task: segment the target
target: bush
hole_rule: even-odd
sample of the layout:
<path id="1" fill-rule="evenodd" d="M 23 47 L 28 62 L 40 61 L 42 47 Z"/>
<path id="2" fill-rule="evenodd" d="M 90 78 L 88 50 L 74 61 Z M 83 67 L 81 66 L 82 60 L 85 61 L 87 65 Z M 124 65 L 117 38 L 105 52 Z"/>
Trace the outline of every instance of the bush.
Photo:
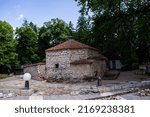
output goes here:
<path id="1" fill-rule="evenodd" d="M 139 68 L 139 64 L 137 63 L 132 63 L 132 70 L 138 69 Z"/>

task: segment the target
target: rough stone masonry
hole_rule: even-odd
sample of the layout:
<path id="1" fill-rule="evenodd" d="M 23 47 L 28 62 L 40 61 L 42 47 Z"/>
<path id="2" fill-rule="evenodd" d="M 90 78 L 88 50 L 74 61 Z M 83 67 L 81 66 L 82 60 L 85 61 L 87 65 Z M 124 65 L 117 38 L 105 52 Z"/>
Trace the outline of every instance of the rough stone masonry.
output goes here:
<path id="1" fill-rule="evenodd" d="M 85 78 L 91 78 L 95 77 L 95 72 L 97 72 L 99 76 L 103 76 L 106 70 L 106 64 L 107 58 L 102 55 L 98 49 L 94 48 L 74 40 L 75 39 L 70 39 L 65 42 L 57 45 L 53 47 L 46 50 L 45 49 L 46 57 L 46 65 L 42 63 L 40 63 L 29 65 L 24 68 L 24 72 L 28 72 L 32 74 L 33 79 L 40 80 L 46 79 L 47 81 L 60 80 L 81 80 Z"/>
<path id="2" fill-rule="evenodd" d="M 106 60 L 108 59 L 101 54 L 100 54 L 99 50 L 95 48 L 89 46 L 76 41 L 72 39 L 69 39 L 69 40 L 61 44 L 55 46 L 46 50 L 46 73 L 47 79 L 62 79 L 60 78 L 67 79 L 77 79 L 90 78 L 94 77 L 96 71 L 99 73 L 97 74 L 102 76 L 106 70 Z"/>

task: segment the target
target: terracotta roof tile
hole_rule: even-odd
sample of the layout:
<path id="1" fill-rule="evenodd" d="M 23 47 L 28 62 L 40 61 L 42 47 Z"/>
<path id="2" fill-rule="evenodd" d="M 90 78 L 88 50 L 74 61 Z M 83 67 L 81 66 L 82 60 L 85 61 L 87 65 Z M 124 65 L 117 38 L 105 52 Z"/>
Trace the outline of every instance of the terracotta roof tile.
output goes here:
<path id="1" fill-rule="evenodd" d="M 75 39 L 70 39 L 68 40 L 63 43 L 57 45 L 51 48 L 45 50 L 46 52 L 49 51 L 55 51 L 59 50 L 72 49 L 91 49 L 99 51 L 98 50 L 98 49 L 91 47 L 87 45 L 74 40 Z"/>

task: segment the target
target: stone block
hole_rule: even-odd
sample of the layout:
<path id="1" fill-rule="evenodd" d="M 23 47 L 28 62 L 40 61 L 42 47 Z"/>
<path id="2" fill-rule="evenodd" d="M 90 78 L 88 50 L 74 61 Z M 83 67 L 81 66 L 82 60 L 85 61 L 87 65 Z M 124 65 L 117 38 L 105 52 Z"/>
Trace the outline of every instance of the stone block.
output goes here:
<path id="1" fill-rule="evenodd" d="M 16 96 L 15 93 L 8 93 L 7 95 L 7 99 L 8 98 Z"/>
<path id="2" fill-rule="evenodd" d="M 30 90 L 20 90 L 20 95 L 23 96 L 29 96 L 33 94 L 34 92 L 34 90 L 32 89 L 28 89 Z"/>
<path id="3" fill-rule="evenodd" d="M 0 93 L 0 98 L 3 98 L 4 95 L 2 94 L 4 93 Z"/>

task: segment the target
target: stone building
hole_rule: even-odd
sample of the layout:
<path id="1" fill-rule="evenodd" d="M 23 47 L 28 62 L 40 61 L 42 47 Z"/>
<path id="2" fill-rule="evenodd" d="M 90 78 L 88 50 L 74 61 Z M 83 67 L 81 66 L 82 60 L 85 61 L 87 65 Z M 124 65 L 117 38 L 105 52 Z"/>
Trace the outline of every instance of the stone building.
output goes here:
<path id="1" fill-rule="evenodd" d="M 37 63 L 35 64 L 25 65 L 24 68 L 24 73 L 30 73 L 32 77 L 32 79 L 39 80 L 44 80 L 45 76 L 45 63 Z"/>
<path id="2" fill-rule="evenodd" d="M 100 54 L 99 50 L 95 48 L 89 46 L 76 41 L 72 39 L 70 39 L 65 42 L 61 44 L 55 46 L 46 50 L 45 49 L 46 55 L 46 75 L 48 80 L 53 79 L 61 79 L 59 78 L 68 79 L 78 79 L 89 78 L 94 77 L 96 70 L 98 73 L 98 75 L 103 76 L 106 70 L 106 60 L 108 59 L 101 54 Z"/>

